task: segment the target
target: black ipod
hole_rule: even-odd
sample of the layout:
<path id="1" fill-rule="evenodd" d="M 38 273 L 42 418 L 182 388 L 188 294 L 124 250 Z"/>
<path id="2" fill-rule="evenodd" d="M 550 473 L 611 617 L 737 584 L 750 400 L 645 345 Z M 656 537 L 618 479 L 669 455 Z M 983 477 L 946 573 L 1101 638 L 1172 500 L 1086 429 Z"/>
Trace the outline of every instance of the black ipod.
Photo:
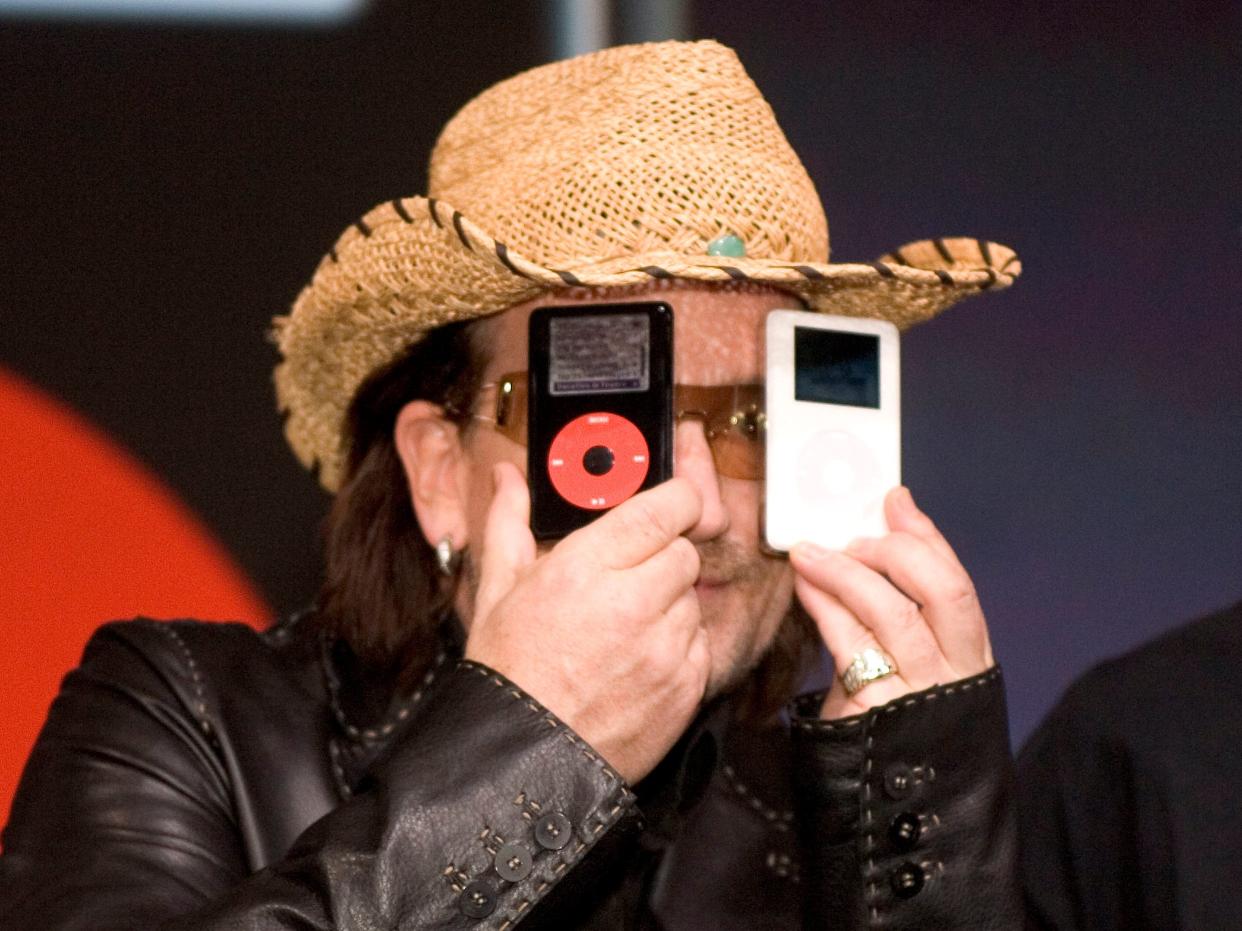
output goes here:
<path id="1" fill-rule="evenodd" d="M 529 319 L 528 478 L 531 495 L 531 528 L 539 540 L 557 538 L 577 529 L 628 498 L 671 477 L 673 428 L 673 341 L 672 310 L 667 304 L 657 302 L 536 308 Z"/>

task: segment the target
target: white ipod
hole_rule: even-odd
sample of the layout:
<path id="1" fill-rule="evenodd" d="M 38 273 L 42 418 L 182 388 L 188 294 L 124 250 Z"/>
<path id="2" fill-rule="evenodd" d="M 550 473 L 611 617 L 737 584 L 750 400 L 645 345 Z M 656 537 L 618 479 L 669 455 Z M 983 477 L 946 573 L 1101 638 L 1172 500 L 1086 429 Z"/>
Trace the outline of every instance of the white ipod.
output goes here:
<path id="1" fill-rule="evenodd" d="M 900 483 L 900 363 L 898 330 L 888 321 L 838 316 L 795 310 L 775 310 L 766 318 L 766 418 L 765 541 L 772 550 L 786 551 L 799 541 L 809 541 L 831 549 L 841 549 L 858 536 L 881 536 L 888 532 L 882 504 L 887 491 Z"/>

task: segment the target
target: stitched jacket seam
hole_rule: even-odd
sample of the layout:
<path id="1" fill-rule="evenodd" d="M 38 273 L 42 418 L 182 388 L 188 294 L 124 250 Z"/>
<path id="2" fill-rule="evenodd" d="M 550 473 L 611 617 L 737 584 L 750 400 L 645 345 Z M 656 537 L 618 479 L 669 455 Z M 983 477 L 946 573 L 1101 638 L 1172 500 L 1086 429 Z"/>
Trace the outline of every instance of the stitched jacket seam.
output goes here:
<path id="1" fill-rule="evenodd" d="M 889 715 L 942 698 L 947 698 L 967 693 L 976 688 L 981 688 L 992 684 L 1001 676 L 1001 667 L 996 665 L 983 673 L 945 685 L 938 685 L 922 692 L 893 701 L 881 707 L 871 709 L 856 717 L 832 721 L 807 718 L 793 720 L 792 725 L 796 730 L 806 733 L 839 733 L 860 729 L 867 734 L 881 715 Z"/>
<path id="2" fill-rule="evenodd" d="M 194 696 L 194 703 L 191 709 L 196 722 L 203 733 L 214 739 L 214 729 L 208 715 L 205 687 L 201 672 L 187 642 L 173 626 L 170 622 L 151 622 L 153 627 L 163 633 L 173 644 L 183 663 L 183 675 L 187 673 L 193 688 Z"/>

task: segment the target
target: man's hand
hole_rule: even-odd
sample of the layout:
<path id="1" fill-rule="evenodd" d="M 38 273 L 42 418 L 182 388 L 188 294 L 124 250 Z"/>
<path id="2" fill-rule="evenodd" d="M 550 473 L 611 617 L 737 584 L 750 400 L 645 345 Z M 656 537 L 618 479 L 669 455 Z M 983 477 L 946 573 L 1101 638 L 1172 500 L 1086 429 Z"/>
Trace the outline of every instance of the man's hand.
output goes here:
<path id="1" fill-rule="evenodd" d="M 837 676 L 820 713 L 829 720 L 860 713 L 906 694 L 980 673 L 994 665 L 986 624 L 970 578 L 946 540 L 918 508 L 906 488 L 896 488 L 885 498 L 885 510 L 891 532 L 883 538 L 856 540 L 843 554 L 800 543 L 790 554 L 796 573 L 795 592 L 817 625 L 834 661 Z M 847 697 L 839 677 L 857 653 L 869 647 L 882 649 L 896 661 L 897 674 L 873 682 Z"/>
<path id="2" fill-rule="evenodd" d="M 539 557 L 529 526 L 529 493 L 519 469 L 504 462 L 495 469 L 496 492 L 490 508 L 479 566 L 480 580 L 464 655 L 506 675 L 574 729 L 632 784 L 645 776 L 670 749 L 698 710 L 708 677 L 710 657 L 694 585 L 699 573 L 699 556 L 693 544 L 682 535 L 698 521 L 703 502 L 691 482 L 675 478 L 626 501 Z"/>

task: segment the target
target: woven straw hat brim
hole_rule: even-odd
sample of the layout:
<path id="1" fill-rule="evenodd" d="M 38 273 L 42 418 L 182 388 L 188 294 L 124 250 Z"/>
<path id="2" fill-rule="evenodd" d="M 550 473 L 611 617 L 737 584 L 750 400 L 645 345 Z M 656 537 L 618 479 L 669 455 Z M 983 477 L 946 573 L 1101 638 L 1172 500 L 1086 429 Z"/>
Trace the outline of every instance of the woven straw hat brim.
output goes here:
<path id="1" fill-rule="evenodd" d="M 290 315 L 274 320 L 274 338 L 284 359 L 275 372 L 278 403 L 285 416 L 285 435 L 302 464 L 317 471 L 320 483 L 331 492 L 339 487 L 348 453 L 344 430 L 348 406 L 364 379 L 395 359 L 429 330 L 452 322 L 485 316 L 554 291 L 570 288 L 631 286 L 664 279 L 707 282 L 751 281 L 775 286 L 795 294 L 816 311 L 887 319 L 903 329 L 930 318 L 968 296 L 1009 286 L 1021 272 L 1021 262 L 1009 247 L 972 238 L 942 238 L 911 243 L 868 263 L 800 263 L 771 259 L 651 252 L 556 268 L 539 264 L 483 229 L 444 200 L 410 196 L 379 205 L 344 232 L 297 299 Z"/>

